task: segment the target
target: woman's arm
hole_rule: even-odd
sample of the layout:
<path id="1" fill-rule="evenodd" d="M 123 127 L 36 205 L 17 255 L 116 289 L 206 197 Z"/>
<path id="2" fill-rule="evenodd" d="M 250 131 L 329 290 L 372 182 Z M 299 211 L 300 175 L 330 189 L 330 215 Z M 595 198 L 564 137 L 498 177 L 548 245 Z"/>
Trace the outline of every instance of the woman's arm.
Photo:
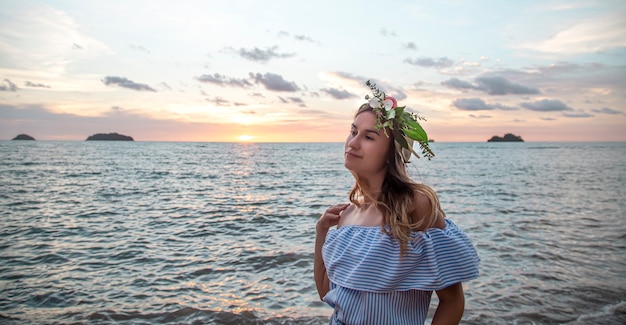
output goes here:
<path id="1" fill-rule="evenodd" d="M 318 225 L 316 227 L 315 254 L 314 252 L 314 275 L 316 286 L 321 301 L 329 290 L 329 280 L 326 271 L 325 265 L 321 253 L 323 244 L 324 244 L 328 230 L 328 228 L 324 229 Z"/>
<path id="2" fill-rule="evenodd" d="M 431 324 L 433 325 L 452 324 L 458 324 L 461 320 L 464 310 L 464 295 L 462 285 L 460 282 L 435 292 L 439 299 L 439 303 Z"/>
<path id="3" fill-rule="evenodd" d="M 339 204 L 330 208 L 321 216 L 316 225 L 316 235 L 314 255 L 314 277 L 318 293 L 321 301 L 329 290 L 330 286 L 330 282 L 328 278 L 325 265 L 322 256 L 322 250 L 329 228 L 338 224 L 340 216 L 339 217 L 340 212 L 347 208 L 350 204 Z"/>

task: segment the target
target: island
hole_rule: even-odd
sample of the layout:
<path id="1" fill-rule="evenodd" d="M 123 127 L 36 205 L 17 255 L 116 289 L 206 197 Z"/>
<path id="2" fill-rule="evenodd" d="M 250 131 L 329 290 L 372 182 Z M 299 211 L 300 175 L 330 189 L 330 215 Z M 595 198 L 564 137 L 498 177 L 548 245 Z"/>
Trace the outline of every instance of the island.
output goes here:
<path id="1" fill-rule="evenodd" d="M 520 137 L 522 136 L 517 136 L 511 133 L 508 133 L 503 136 L 505 137 L 496 136 L 494 136 L 490 139 L 486 141 L 488 142 L 524 142 L 524 140 Z"/>
<path id="2" fill-rule="evenodd" d="M 20 134 L 11 140 L 34 140 L 36 139 L 31 136 L 26 134 Z"/>
<path id="3" fill-rule="evenodd" d="M 109 134 L 102 133 L 99 133 L 92 135 L 87 138 L 86 141 L 135 141 L 132 137 L 116 133 L 107 133 Z"/>

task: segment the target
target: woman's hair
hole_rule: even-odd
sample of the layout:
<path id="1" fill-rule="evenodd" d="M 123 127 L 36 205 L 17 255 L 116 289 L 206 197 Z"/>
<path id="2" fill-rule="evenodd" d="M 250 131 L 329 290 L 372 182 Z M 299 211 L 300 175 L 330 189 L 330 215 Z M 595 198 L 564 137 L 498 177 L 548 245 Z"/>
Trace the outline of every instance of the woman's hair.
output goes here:
<path id="1" fill-rule="evenodd" d="M 427 185 L 414 182 L 408 175 L 406 165 L 402 157 L 400 148 L 396 148 L 392 132 L 387 131 L 390 145 L 387 156 L 388 165 L 386 174 L 378 197 L 370 197 L 371 193 L 367 191 L 368 185 L 366 181 L 360 178 L 355 174 L 356 181 L 350 193 L 349 198 L 351 202 L 358 206 L 364 196 L 368 196 L 382 214 L 383 218 L 382 230 L 399 241 L 401 256 L 406 253 L 411 231 L 425 230 L 434 226 L 436 222 L 438 213 L 445 215 L 441 209 L 439 200 L 435 191 Z M 425 195 L 430 202 L 431 207 L 430 211 L 416 210 L 415 197 L 420 194 Z M 364 112 L 373 111 L 369 104 L 363 104 L 356 113 L 355 117 Z"/>

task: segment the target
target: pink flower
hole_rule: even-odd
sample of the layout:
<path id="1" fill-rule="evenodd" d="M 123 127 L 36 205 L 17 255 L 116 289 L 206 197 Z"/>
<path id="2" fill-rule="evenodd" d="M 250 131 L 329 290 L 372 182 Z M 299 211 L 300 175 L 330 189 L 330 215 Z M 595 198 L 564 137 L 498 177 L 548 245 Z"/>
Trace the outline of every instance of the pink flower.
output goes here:
<path id="1" fill-rule="evenodd" d="M 385 105 L 385 110 L 388 111 L 393 108 L 397 107 L 397 102 L 395 98 L 388 96 L 387 95 L 383 101 L 384 107 Z"/>

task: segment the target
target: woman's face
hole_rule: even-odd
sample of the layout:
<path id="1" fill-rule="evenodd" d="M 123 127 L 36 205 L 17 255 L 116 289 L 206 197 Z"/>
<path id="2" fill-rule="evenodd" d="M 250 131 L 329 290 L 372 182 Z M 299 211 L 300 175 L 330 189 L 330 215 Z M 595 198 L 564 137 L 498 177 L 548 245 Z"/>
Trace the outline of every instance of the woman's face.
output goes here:
<path id="1" fill-rule="evenodd" d="M 385 135 L 383 130 L 375 129 L 376 117 L 374 113 L 370 111 L 366 111 L 357 115 L 354 120 L 351 127 L 351 131 L 345 142 L 344 155 L 344 164 L 346 168 L 364 177 L 379 172 L 385 168 L 387 164 L 387 160 L 390 143 L 390 139 Z"/>

